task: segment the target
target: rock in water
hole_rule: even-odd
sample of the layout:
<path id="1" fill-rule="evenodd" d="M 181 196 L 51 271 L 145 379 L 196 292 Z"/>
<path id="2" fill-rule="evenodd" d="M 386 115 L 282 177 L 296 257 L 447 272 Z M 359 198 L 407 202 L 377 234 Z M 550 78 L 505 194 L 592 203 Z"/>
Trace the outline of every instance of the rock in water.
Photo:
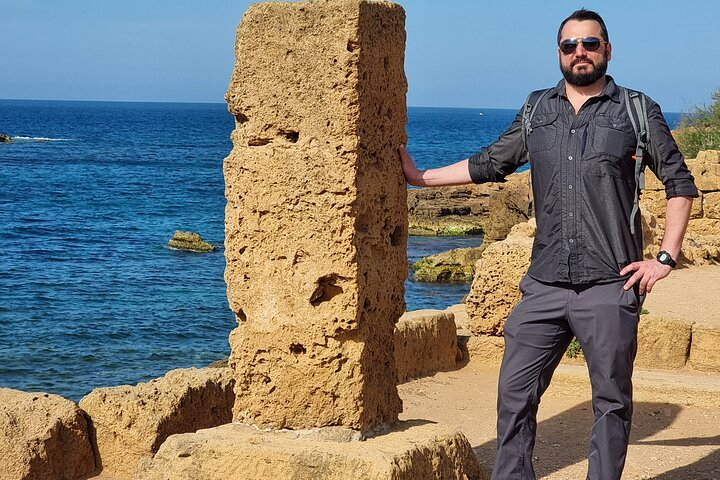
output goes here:
<path id="1" fill-rule="evenodd" d="M 8 143 L 13 142 L 13 140 L 11 136 L 4 134 L 0 133 L 0 143 Z"/>
<path id="2" fill-rule="evenodd" d="M 204 241 L 198 233 L 186 231 L 179 231 L 178 229 L 168 243 L 169 248 L 199 252 L 211 252 L 215 250 L 215 247 L 211 244 Z"/>

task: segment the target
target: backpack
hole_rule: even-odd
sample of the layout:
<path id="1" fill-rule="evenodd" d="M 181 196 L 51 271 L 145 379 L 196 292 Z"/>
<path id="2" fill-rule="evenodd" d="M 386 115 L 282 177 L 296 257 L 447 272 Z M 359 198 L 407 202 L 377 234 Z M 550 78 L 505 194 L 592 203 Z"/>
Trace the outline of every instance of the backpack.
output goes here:
<path id="1" fill-rule="evenodd" d="M 636 188 L 634 202 L 630 220 L 631 233 L 635 235 L 635 219 L 639 212 L 639 202 L 641 191 L 645 187 L 644 176 L 645 165 L 644 156 L 648 149 L 650 142 L 647 107 L 647 97 L 641 92 L 630 90 L 624 87 L 620 87 L 623 103 L 629 114 L 630 120 L 636 136 L 636 151 L 634 157 L 635 161 L 635 172 Z M 552 89 L 537 90 L 530 93 L 523 107 L 522 120 L 523 143 L 526 153 L 528 136 L 532 133 L 532 118 L 538 105 L 542 100 Z M 528 208 L 528 218 L 532 213 L 532 196 Z"/>

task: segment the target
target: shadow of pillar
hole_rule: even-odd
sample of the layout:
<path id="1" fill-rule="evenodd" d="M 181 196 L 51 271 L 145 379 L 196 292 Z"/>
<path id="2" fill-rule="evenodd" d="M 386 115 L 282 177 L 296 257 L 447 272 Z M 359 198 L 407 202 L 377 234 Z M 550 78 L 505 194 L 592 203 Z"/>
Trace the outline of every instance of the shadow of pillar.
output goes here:
<path id="1" fill-rule="evenodd" d="M 533 461 L 538 478 L 542 478 L 587 458 L 590 432 L 594 420 L 591 403 L 587 401 L 539 423 L 536 443 L 533 455 Z M 643 442 L 642 439 L 647 438 L 669 427 L 677 418 L 683 406 L 656 402 L 635 402 L 634 419 L 631 435 L 630 444 L 655 445 L 673 445 L 672 442 L 687 442 L 687 446 L 718 444 L 718 438 L 682 439 L 675 441 L 655 441 Z M 717 451 L 698 462 L 654 478 L 665 480 L 679 480 L 720 479 L 720 455 Z M 494 440 L 473 448 L 480 463 L 490 472 L 495 462 L 496 444 Z"/>

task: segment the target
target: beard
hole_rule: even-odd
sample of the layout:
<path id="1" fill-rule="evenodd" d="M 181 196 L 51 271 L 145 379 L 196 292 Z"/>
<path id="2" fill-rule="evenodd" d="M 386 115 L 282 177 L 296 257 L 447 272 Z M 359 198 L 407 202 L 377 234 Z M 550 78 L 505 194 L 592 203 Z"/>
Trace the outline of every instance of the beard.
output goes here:
<path id="1" fill-rule="evenodd" d="M 561 62 L 560 67 L 561 71 L 565 79 L 569 84 L 580 87 L 584 87 L 592 84 L 605 76 L 608 64 L 606 51 L 604 54 L 602 59 L 597 64 L 593 63 L 590 59 L 586 58 L 575 59 L 568 67 L 564 67 Z M 579 73 L 573 73 L 573 67 L 581 60 L 588 62 L 593 66 L 592 70 Z"/>

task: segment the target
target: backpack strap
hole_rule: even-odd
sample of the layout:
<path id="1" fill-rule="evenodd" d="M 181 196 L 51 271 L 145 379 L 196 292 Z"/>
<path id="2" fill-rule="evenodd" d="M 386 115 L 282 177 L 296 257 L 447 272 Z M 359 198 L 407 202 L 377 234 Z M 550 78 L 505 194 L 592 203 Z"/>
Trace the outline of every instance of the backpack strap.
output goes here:
<path id="1" fill-rule="evenodd" d="M 529 136 L 532 132 L 532 118 L 539 104 L 542 100 L 552 89 L 550 87 L 549 89 L 533 91 L 528 96 L 523 107 L 522 122 L 522 131 L 523 147 L 525 151 L 528 162 L 529 164 L 528 139 Z M 530 196 L 528 202 L 527 215 L 528 219 L 532 216 L 533 206 L 532 187 L 530 184 L 529 194 Z"/>
<path id="2" fill-rule="evenodd" d="M 642 92 L 631 91 L 621 86 L 623 94 L 623 100 L 629 115 L 634 130 L 636 135 L 635 172 L 636 189 L 633 207 L 631 214 L 630 223 L 631 233 L 635 235 L 635 220 L 639 212 L 639 202 L 641 191 L 645 187 L 644 174 L 645 162 L 644 157 L 648 149 L 650 139 L 648 121 L 646 96 Z"/>
<path id="3" fill-rule="evenodd" d="M 532 118 L 539 104 L 542 100 L 552 89 L 548 89 L 534 91 L 529 94 L 523 108 L 522 126 L 523 136 L 523 146 L 527 154 L 527 141 L 529 136 L 532 132 Z"/>

